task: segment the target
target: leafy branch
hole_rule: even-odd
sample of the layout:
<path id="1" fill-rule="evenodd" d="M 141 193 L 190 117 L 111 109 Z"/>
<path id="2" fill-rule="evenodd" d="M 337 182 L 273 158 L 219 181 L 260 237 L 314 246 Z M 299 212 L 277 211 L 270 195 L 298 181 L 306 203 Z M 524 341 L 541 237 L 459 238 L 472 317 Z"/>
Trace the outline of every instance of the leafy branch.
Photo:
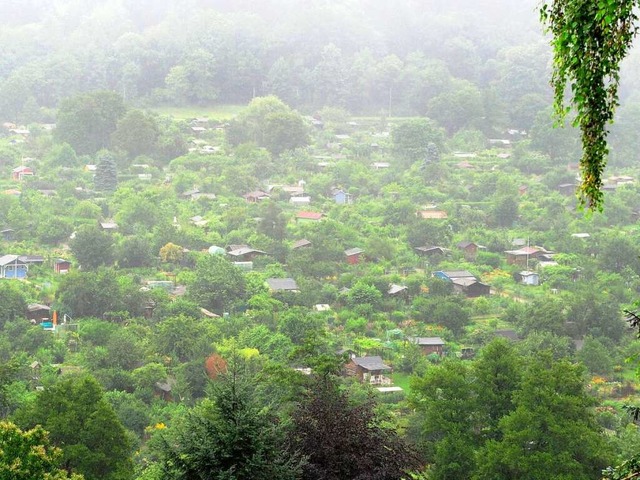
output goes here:
<path id="1" fill-rule="evenodd" d="M 553 0 L 543 3 L 540 9 L 541 20 L 552 35 L 554 69 L 551 82 L 554 92 L 555 116 L 560 123 L 573 108 L 577 114 L 572 124 L 580 128 L 583 151 L 580 161 L 582 180 L 578 193 L 581 204 L 592 210 L 602 210 L 603 199 L 602 186 L 602 177 L 609 151 L 607 143 L 608 126 L 613 120 L 615 109 L 618 105 L 619 65 L 626 55 L 637 32 L 637 16 L 633 9 L 638 4 L 638 0 Z M 565 106 L 565 94 L 568 85 L 571 91 L 570 106 Z"/>

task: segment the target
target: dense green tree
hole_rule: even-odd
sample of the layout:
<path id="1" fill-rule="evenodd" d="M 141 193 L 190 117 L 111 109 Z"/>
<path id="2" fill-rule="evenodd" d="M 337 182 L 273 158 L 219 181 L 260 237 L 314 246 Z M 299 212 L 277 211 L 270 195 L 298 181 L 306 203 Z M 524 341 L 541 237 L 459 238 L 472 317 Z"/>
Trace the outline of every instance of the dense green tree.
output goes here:
<path id="1" fill-rule="evenodd" d="M 285 436 L 284 425 L 273 410 L 261 404 L 255 393 L 255 384 L 236 370 L 220 377 L 211 385 L 211 398 L 206 400 L 189 413 L 183 421 L 168 433 L 162 450 L 161 479 L 264 480 L 280 479 L 291 480 L 299 478 L 302 457 L 291 447 Z"/>
<path id="2" fill-rule="evenodd" d="M 140 291 L 140 286 L 134 283 L 129 277 L 117 277 L 112 270 L 101 268 L 94 272 L 72 271 L 61 280 L 57 293 L 57 300 L 61 303 L 63 312 L 77 318 L 84 317 L 93 317 L 102 318 L 105 313 L 109 313 L 133 317 L 142 315 L 146 299 L 146 294 Z"/>
<path id="3" fill-rule="evenodd" d="M 64 448 L 62 464 L 68 471 L 80 473 L 88 480 L 123 480 L 131 478 L 133 468 L 129 443 L 125 430 L 113 410 L 104 397 L 101 387 L 95 379 L 87 375 L 76 376 L 68 374 L 38 393 L 34 401 L 16 413 L 16 423 L 24 428 L 32 428 L 39 424 L 49 432 L 52 444 Z"/>
<path id="4" fill-rule="evenodd" d="M 68 143 L 79 155 L 92 154 L 103 148 L 109 148 L 111 134 L 116 130 L 118 120 L 125 114 L 125 107 L 122 99 L 118 94 L 108 91 L 95 91 L 70 97 L 62 101 L 57 114 L 55 136 L 58 141 Z"/>
<path id="5" fill-rule="evenodd" d="M 139 110 L 129 110 L 123 117 L 118 120 L 116 129 L 111 136 L 111 144 L 114 149 L 125 151 L 130 158 L 134 158 L 141 155 L 151 155 L 155 152 L 156 144 L 159 134 L 159 129 L 154 117 Z"/>
<path id="6" fill-rule="evenodd" d="M 24 318 L 26 314 L 27 305 L 24 294 L 18 286 L 8 281 L 2 281 L 0 284 L 0 298 L 2 298 L 3 307 L 0 311 L 0 331 L 7 321 L 12 321 L 19 318 Z"/>
<path id="7" fill-rule="evenodd" d="M 73 149 L 68 143 L 61 143 L 53 146 L 44 160 L 52 166 L 59 167 L 77 167 L 79 162 L 76 152 Z"/>
<path id="8" fill-rule="evenodd" d="M 190 318 L 182 315 L 165 319 L 156 327 L 152 338 L 152 342 L 157 352 L 178 362 L 183 362 L 199 358 L 203 360 L 212 350 L 212 344 L 216 337 L 217 330 L 210 320 Z"/>
<path id="9" fill-rule="evenodd" d="M 426 159 L 428 145 L 432 143 L 438 146 L 443 144 L 443 132 L 433 121 L 427 118 L 419 118 L 421 119 L 406 120 L 396 126 L 391 132 L 393 143 L 393 149 L 397 156 L 409 165 L 417 161 Z"/>
<path id="10" fill-rule="evenodd" d="M 437 302 L 434 308 L 427 318 L 429 322 L 444 326 L 457 335 L 461 334 L 464 327 L 470 323 L 470 316 L 468 311 L 463 306 L 456 302 L 450 301 L 445 301 L 443 302 Z"/>
<path id="11" fill-rule="evenodd" d="M 428 462 L 433 463 L 432 474 L 434 479 L 443 480 L 452 478 L 461 479 L 471 479 L 476 459 L 468 453 L 474 451 L 479 441 L 478 435 L 482 428 L 478 421 L 478 400 L 470 367 L 459 361 L 447 360 L 441 365 L 431 368 L 421 377 L 414 377 L 409 400 L 411 406 L 415 409 L 413 434 L 417 439 L 420 450 L 425 456 Z"/>
<path id="12" fill-rule="evenodd" d="M 188 286 L 188 296 L 202 307 L 215 311 L 221 312 L 231 308 L 234 303 L 245 298 L 245 279 L 243 273 L 226 259 L 220 256 L 205 255 L 198 258 L 195 273 L 195 277 Z"/>
<path id="13" fill-rule="evenodd" d="M 495 199 L 492 209 L 492 214 L 495 223 L 498 227 L 511 228 L 518 217 L 518 209 L 519 207 L 517 197 L 509 195 L 504 195 Z"/>
<path id="14" fill-rule="evenodd" d="M 96 190 L 100 192 L 111 192 L 116 190 L 118 181 L 117 176 L 117 169 L 115 161 L 111 153 L 105 150 L 98 153 L 97 158 L 96 172 L 94 178 L 94 185 Z"/>
<path id="15" fill-rule="evenodd" d="M 148 267 L 153 265 L 156 258 L 152 249 L 151 240 L 140 236 L 131 236 L 123 239 L 115 248 L 115 257 L 119 266 L 125 268 Z"/>
<path id="16" fill-rule="evenodd" d="M 519 386 L 522 363 L 517 351 L 507 339 L 495 339 L 481 350 L 479 359 L 475 363 L 473 368 L 476 379 L 475 387 L 481 398 L 479 410 L 485 428 L 484 433 L 487 438 L 499 438 L 499 421 L 514 409 L 513 395 Z"/>
<path id="17" fill-rule="evenodd" d="M 84 476 L 77 474 L 70 474 L 61 467 L 62 451 L 58 448 L 51 446 L 47 432 L 39 425 L 28 431 L 23 431 L 10 422 L 0 421 L 0 479 L 7 480 L 32 480 L 36 479 L 51 480 L 82 480 Z"/>
<path id="18" fill-rule="evenodd" d="M 601 435 L 592 411 L 593 400 L 585 391 L 581 367 L 564 360 L 556 361 L 548 354 L 542 354 L 530 361 L 523 373 L 521 387 L 514 397 L 515 409 L 500 421 L 501 440 L 488 442 L 477 454 L 478 469 L 473 478 L 478 480 L 487 479 L 497 480 L 518 478 L 523 479 L 590 479 L 599 478 L 600 473 L 611 457 L 605 438 Z"/>
<path id="19" fill-rule="evenodd" d="M 110 234 L 104 231 L 98 226 L 84 225 L 78 229 L 70 243 L 70 247 L 73 254 L 81 266 L 86 269 L 94 269 L 104 265 L 111 265 L 113 262 L 113 257 L 114 239 Z"/>
<path id="20" fill-rule="evenodd" d="M 308 128 L 300 115 L 274 96 L 254 98 L 248 106 L 228 128 L 227 139 L 232 145 L 250 142 L 266 148 L 272 153 L 277 155 L 284 151 L 308 145 L 309 141 Z"/>

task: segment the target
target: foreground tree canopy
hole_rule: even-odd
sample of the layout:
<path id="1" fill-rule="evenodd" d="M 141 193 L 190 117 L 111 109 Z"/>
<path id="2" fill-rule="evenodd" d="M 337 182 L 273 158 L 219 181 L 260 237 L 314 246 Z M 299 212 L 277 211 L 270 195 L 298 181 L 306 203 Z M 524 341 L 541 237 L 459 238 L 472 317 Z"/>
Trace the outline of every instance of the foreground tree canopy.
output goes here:
<path id="1" fill-rule="evenodd" d="M 608 152 L 607 140 L 608 126 L 612 121 L 615 109 L 618 105 L 618 92 L 620 63 L 628 52 L 637 30 L 637 16 L 633 9 L 639 4 L 636 0 L 618 0 L 594 2 L 589 0 L 553 0 L 541 6 L 541 17 L 553 36 L 552 43 L 554 54 L 554 70 L 551 82 L 554 90 L 556 116 L 560 121 L 569 113 L 570 107 L 565 108 L 565 92 L 568 84 L 571 89 L 571 103 L 577 115 L 572 123 L 580 128 L 583 151 L 581 160 L 582 182 L 579 188 L 581 202 L 593 210 L 602 208 L 603 197 L 602 188 L 602 176 Z"/>

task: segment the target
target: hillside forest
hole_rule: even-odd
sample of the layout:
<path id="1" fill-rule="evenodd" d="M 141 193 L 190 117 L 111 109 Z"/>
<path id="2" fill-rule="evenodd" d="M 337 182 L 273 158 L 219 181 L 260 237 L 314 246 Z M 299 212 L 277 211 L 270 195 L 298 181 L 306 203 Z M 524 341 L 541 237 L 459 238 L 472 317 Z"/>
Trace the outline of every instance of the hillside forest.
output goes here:
<path id="1" fill-rule="evenodd" d="M 571 125 L 553 125 L 550 40 L 542 31 L 534 1 L 399 0 L 394 2 L 269 0 L 258 2 L 218 0 L 28 0 L 0 3 L 0 393 L 0 479 L 148 480 L 183 479 L 399 480 L 624 479 L 639 466 L 638 318 L 634 314 L 640 290 L 640 180 L 638 141 L 640 57 L 633 50 L 621 69 L 620 105 L 609 133 L 610 156 L 604 175 L 604 211 L 584 212 L 578 200 L 580 141 Z"/>

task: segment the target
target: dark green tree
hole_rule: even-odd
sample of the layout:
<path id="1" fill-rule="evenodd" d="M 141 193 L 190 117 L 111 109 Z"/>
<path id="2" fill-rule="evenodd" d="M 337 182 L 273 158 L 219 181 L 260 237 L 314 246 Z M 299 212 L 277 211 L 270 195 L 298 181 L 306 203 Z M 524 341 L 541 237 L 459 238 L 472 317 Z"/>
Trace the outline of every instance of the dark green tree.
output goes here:
<path id="1" fill-rule="evenodd" d="M 552 480 L 569 479 L 584 480 L 598 478 L 603 468 L 611 458 L 611 452 L 596 422 L 592 409 L 594 401 L 585 391 L 582 368 L 565 360 L 554 360 L 550 354 L 543 353 L 531 360 L 523 373 L 521 387 L 514 395 L 515 409 L 501 420 L 499 426 L 502 439 L 489 441 L 477 456 L 478 468 L 473 480 L 505 480 L 515 478 L 529 480 L 544 478 Z"/>
<path id="2" fill-rule="evenodd" d="M 38 394 L 33 402 L 26 405 L 16 413 L 16 423 L 24 428 L 32 428 L 39 424 L 49 432 L 52 444 L 63 448 L 62 464 L 67 471 L 80 473 L 88 480 L 125 480 L 131 478 L 133 468 L 129 441 L 124 428 L 118 419 L 113 409 L 104 398 L 102 389 L 95 379 L 87 375 L 66 375 Z"/>
<path id="3" fill-rule="evenodd" d="M 27 305 L 24 295 L 17 285 L 4 281 L 6 282 L 0 282 L 0 298 L 2 298 L 3 307 L 0 311 L 0 331 L 6 322 L 25 317 Z"/>
<path id="4" fill-rule="evenodd" d="M 111 235 L 101 230 L 99 226 L 84 225 L 77 230 L 74 237 L 69 244 L 72 252 L 79 263 L 85 269 L 94 269 L 104 265 L 112 265 L 114 258 L 114 241 Z"/>
<path id="5" fill-rule="evenodd" d="M 469 454 L 478 446 L 481 427 L 477 413 L 479 400 L 474 385 L 474 380 L 471 369 L 466 363 L 448 359 L 441 365 L 428 369 L 425 375 L 413 379 L 409 403 L 415 410 L 414 421 L 412 429 L 421 451 L 428 462 L 433 464 L 432 471 L 433 478 L 439 480 L 452 479 L 470 479 L 475 465 L 475 457 Z"/>
<path id="6" fill-rule="evenodd" d="M 391 134 L 393 142 L 393 148 L 396 155 L 408 165 L 412 164 L 416 161 L 425 159 L 427 155 L 427 149 L 429 144 L 442 145 L 444 134 L 441 128 L 438 127 L 435 122 L 427 118 L 418 118 L 420 119 L 406 120 L 399 124 L 392 130 Z"/>
<path id="7" fill-rule="evenodd" d="M 151 155 L 155 152 L 156 144 L 159 134 L 159 129 L 154 117 L 139 110 L 131 110 L 118 120 L 116 129 L 111 136 L 111 141 L 113 149 L 125 151 L 131 159 L 141 155 Z"/>
<path id="8" fill-rule="evenodd" d="M 252 142 L 259 146 L 267 148 L 270 152 L 277 155 L 284 151 L 308 145 L 309 141 L 309 132 L 303 118 L 275 96 L 255 97 L 249 105 L 228 128 L 227 139 L 233 146 L 238 144 Z"/>
<path id="9" fill-rule="evenodd" d="M 183 422 L 172 429 L 165 438 L 161 460 L 162 479 L 171 480 L 294 480 L 299 478 L 302 458 L 291 446 L 285 435 L 284 426 L 273 410 L 260 403 L 255 393 L 255 383 L 249 378 L 242 376 L 237 366 L 231 368 L 230 373 L 219 377 L 211 386 L 211 397 L 189 412 Z"/>
<path id="10" fill-rule="evenodd" d="M 102 192 L 111 192 L 116 190 L 118 181 L 117 176 L 117 169 L 115 161 L 111 153 L 104 151 L 100 151 L 97 156 L 97 160 L 96 171 L 94 179 L 94 185 L 96 190 Z"/>
<path id="11" fill-rule="evenodd" d="M 215 255 L 204 255 L 198 259 L 195 271 L 195 277 L 188 286 L 188 296 L 202 307 L 213 311 L 222 312 L 232 307 L 234 303 L 245 298 L 245 279 L 243 273 L 225 258 Z"/>
<path id="12" fill-rule="evenodd" d="M 480 396 L 479 409 L 484 427 L 483 432 L 487 438 L 499 438 L 499 421 L 514 409 L 513 394 L 519 387 L 522 365 L 519 354 L 507 339 L 495 339 L 481 350 L 479 359 L 475 363 L 473 367 L 476 382 L 474 386 Z"/>
<path id="13" fill-rule="evenodd" d="M 55 139 L 59 142 L 67 142 L 79 155 L 92 154 L 103 148 L 109 148 L 111 135 L 116 129 L 118 120 L 125 114 L 125 107 L 122 99 L 118 94 L 108 91 L 94 91 L 67 98 L 61 102 L 56 119 Z"/>
<path id="14" fill-rule="evenodd" d="M 128 277 L 117 277 L 112 270 L 101 268 L 94 272 L 72 271 L 62 279 L 57 292 L 57 300 L 61 303 L 64 312 L 74 317 L 93 317 L 102 318 L 106 312 L 125 312 L 128 316 L 133 317 L 142 315 L 146 297 L 146 293 L 140 291 L 140 286 L 136 284 Z"/>

